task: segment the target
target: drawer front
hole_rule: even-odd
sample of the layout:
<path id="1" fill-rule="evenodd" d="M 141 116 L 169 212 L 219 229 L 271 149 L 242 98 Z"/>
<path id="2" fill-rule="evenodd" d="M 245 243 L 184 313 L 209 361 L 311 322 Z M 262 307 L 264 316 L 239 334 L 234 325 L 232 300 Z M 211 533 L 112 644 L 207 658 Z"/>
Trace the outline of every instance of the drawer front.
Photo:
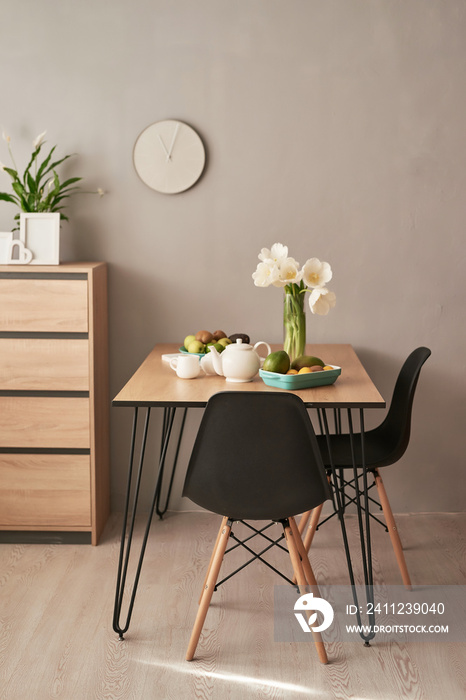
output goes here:
<path id="1" fill-rule="evenodd" d="M 0 332 L 88 332 L 88 299 L 87 280 L 39 279 L 31 279 L 27 278 L 15 279 L 4 278 L 0 280 Z"/>
<path id="2" fill-rule="evenodd" d="M 68 455 L 0 454 L 0 527 L 10 528 L 33 527 L 38 530 L 42 527 L 82 527 L 91 526 L 90 481 L 90 459 L 88 455 Z"/>
<path id="3" fill-rule="evenodd" d="M 89 347 L 87 339 L 0 338 L 0 391 L 16 390 L 21 391 L 89 391 Z"/>
<path id="4" fill-rule="evenodd" d="M 90 429 L 89 398 L 10 396 L 0 396 L 0 447 L 45 448 L 90 448 Z"/>

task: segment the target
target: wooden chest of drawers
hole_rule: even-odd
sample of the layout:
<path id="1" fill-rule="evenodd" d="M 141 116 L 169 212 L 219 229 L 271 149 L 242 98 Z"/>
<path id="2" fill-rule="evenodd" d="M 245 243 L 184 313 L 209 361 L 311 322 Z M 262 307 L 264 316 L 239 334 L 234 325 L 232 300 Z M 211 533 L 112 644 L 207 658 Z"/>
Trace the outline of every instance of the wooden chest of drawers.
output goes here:
<path id="1" fill-rule="evenodd" d="M 109 421 L 107 305 L 107 269 L 104 263 L 77 263 L 35 268 L 13 265 L 0 267 L 0 530 L 70 531 L 91 533 L 91 543 L 96 545 L 109 514 Z"/>

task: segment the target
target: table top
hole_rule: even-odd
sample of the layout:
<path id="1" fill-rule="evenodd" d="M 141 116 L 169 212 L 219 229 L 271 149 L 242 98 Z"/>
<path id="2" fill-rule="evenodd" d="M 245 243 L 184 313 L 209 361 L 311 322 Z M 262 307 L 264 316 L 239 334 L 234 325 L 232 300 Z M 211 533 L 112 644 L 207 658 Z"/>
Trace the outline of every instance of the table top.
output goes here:
<path id="1" fill-rule="evenodd" d="M 162 354 L 177 353 L 180 347 L 175 344 L 157 344 L 134 374 L 113 400 L 113 406 L 205 407 L 209 398 L 214 394 L 223 391 L 264 391 L 279 392 L 284 390 L 267 386 L 258 375 L 250 382 L 240 383 L 227 382 L 224 377 L 216 375 L 206 375 L 202 372 L 197 378 L 188 380 L 178 378 L 167 362 L 162 360 Z M 306 346 L 306 354 L 323 358 L 327 364 L 340 366 L 342 371 L 336 382 L 331 385 L 316 387 L 294 391 L 308 407 L 323 408 L 385 408 L 385 402 L 365 370 L 351 345 L 347 344 L 313 344 Z M 271 345 L 272 351 L 282 349 L 282 345 Z"/>

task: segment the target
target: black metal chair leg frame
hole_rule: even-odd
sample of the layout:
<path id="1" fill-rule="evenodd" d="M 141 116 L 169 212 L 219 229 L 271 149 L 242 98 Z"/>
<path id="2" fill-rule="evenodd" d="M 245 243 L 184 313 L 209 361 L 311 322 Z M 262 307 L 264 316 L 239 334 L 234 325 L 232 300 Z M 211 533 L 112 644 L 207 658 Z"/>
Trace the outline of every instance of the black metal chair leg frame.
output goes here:
<path id="1" fill-rule="evenodd" d="M 162 519 L 168 508 L 170 498 L 173 484 L 174 476 L 177 464 L 181 441 L 183 435 L 187 412 L 188 408 L 184 408 L 183 411 L 176 449 L 170 475 L 165 502 L 164 506 L 160 506 L 162 493 L 162 485 L 164 466 L 164 462 L 161 463 L 161 468 L 160 487 L 156 501 L 156 512 L 160 519 Z M 175 412 L 176 408 L 165 408 L 162 432 L 161 449 L 161 454 L 165 440 L 166 431 L 170 423 L 170 412 Z"/>
<path id="2" fill-rule="evenodd" d="M 361 455 L 362 455 L 360 467 L 363 473 L 363 489 L 362 494 L 364 499 L 365 521 L 365 527 L 363 526 L 362 509 L 360 499 L 361 493 L 358 489 L 356 500 L 361 551 L 367 603 L 373 603 L 373 583 L 369 507 L 369 502 L 364 440 L 364 410 L 359 408 L 360 415 Z M 333 462 L 331 447 L 331 436 L 325 408 L 322 412 L 322 421 L 325 433 L 332 475 L 333 487 L 336 499 L 345 552 L 352 591 L 353 600 L 357 610 L 356 615 L 358 623 L 362 631 L 362 624 L 358 599 L 355 584 L 354 576 L 345 523 L 343 515 L 342 488 L 339 476 Z M 348 427 L 350 436 L 354 478 L 356 483 L 358 478 L 353 441 L 354 434 L 351 409 L 347 409 L 348 419 Z M 364 642 L 365 646 L 370 646 L 370 641 L 375 635 L 374 631 L 366 634 L 361 631 L 360 635 Z M 373 612 L 368 615 L 371 628 L 375 623 L 375 616 Z M 375 609 L 372 604 L 371 609 Z"/>
<path id="3" fill-rule="evenodd" d="M 132 512 L 128 535 L 126 533 L 128 522 L 128 515 L 134 464 L 136 436 L 138 424 L 138 410 L 137 406 L 134 410 L 133 426 L 130 451 L 127 489 L 123 522 L 114 606 L 113 629 L 119 635 L 119 639 L 122 640 L 129 627 L 149 533 L 156 502 L 159 496 L 163 471 L 163 467 L 173 425 L 176 408 L 165 418 L 166 422 L 164 428 L 162 446 L 160 457 L 159 468 L 150 509 L 137 565 L 132 592 L 129 603 L 126 620 L 123 627 L 120 622 L 122 608 L 135 522 L 148 433 L 151 411 L 150 406 L 147 410 L 142 436 L 139 464 L 134 491 Z"/>
<path id="4" fill-rule="evenodd" d="M 358 497 L 362 496 L 364 492 L 359 487 L 354 485 L 354 479 L 349 480 L 344 479 L 339 483 L 342 483 L 345 490 L 346 506 L 352 504 L 356 505 Z M 338 515 L 336 508 L 334 511 L 324 519 L 320 520 L 315 529 L 317 530 L 336 515 Z M 384 528 L 385 532 L 389 532 L 387 525 L 381 520 L 369 511 L 369 516 Z M 369 501 L 381 510 L 382 510 L 381 504 L 375 499 L 369 496 Z M 348 488 L 352 488 L 357 494 L 353 497 L 350 496 L 347 490 Z M 368 486 L 368 491 L 376 487 L 375 481 Z M 362 474 L 358 474 L 358 479 L 362 478 Z M 360 507 L 365 511 L 364 505 Z"/>
<path id="5" fill-rule="evenodd" d="M 221 585 L 231 578 L 236 574 L 254 561 L 259 560 L 292 585 L 294 583 L 279 570 L 261 556 L 276 546 L 288 554 L 288 550 L 279 543 L 285 539 L 283 532 L 277 539 L 272 539 L 263 533 L 275 524 L 273 521 L 260 529 L 256 529 L 247 522 L 243 520 L 237 522 L 239 522 L 253 531 L 253 534 L 241 540 L 235 536 L 233 532 L 230 533 L 230 538 L 237 543 L 226 550 L 225 555 L 239 547 L 243 547 L 248 552 L 254 556 L 236 569 L 221 580 L 216 583 L 214 591 Z M 266 548 L 257 553 L 245 544 L 258 535 L 262 537 L 270 543 Z"/>

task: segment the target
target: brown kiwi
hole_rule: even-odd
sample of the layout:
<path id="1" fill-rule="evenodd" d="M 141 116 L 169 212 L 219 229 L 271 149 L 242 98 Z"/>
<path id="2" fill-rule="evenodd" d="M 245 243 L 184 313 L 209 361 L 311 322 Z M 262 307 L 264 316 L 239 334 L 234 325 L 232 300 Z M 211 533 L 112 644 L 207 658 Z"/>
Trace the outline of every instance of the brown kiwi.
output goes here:
<path id="1" fill-rule="evenodd" d="M 195 339 L 200 341 L 205 344 L 209 343 L 213 340 L 213 336 L 211 332 L 205 330 L 201 330 L 195 335 Z"/>

